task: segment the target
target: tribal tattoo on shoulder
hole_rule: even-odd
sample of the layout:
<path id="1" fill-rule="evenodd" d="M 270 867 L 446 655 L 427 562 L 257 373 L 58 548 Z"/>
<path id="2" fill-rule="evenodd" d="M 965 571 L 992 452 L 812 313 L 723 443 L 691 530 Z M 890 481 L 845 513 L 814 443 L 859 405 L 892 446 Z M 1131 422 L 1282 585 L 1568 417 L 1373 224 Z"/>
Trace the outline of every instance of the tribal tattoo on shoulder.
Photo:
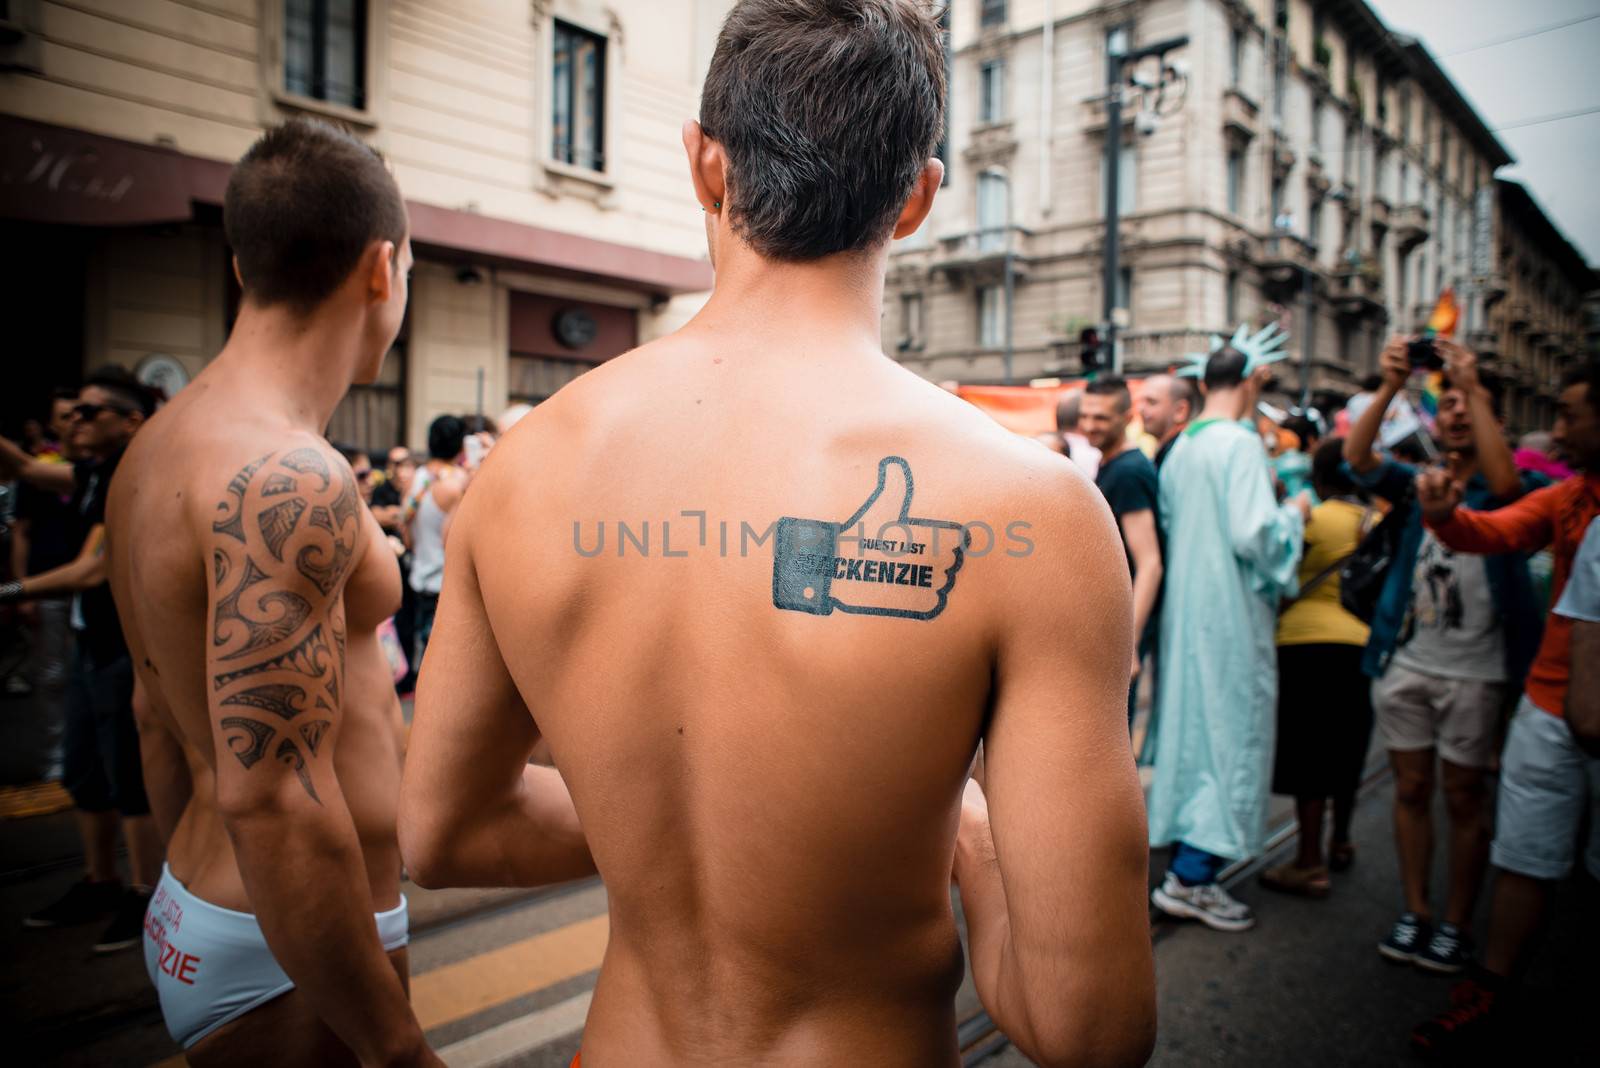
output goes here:
<path id="1" fill-rule="evenodd" d="M 244 769 L 254 769 L 270 753 L 275 763 L 291 770 L 312 801 L 321 803 L 311 770 L 337 727 L 345 661 L 342 585 L 352 566 L 361 533 L 362 503 L 349 468 L 314 447 L 259 457 L 232 476 L 218 505 L 210 551 L 212 676 L 211 685 L 220 737 Z"/>

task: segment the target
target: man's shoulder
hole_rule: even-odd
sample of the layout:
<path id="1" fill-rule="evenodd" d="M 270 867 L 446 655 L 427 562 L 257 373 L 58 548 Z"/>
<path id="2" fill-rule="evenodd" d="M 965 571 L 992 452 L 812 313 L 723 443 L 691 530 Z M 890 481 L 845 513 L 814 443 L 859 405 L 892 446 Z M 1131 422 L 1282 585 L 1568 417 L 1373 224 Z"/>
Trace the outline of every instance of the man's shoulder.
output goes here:
<path id="1" fill-rule="evenodd" d="M 1110 469 L 1116 477 L 1134 478 L 1141 480 L 1154 480 L 1156 476 L 1156 468 L 1151 459 L 1138 447 L 1131 444 L 1123 448 L 1110 462 L 1102 461 L 1101 471 Z"/>

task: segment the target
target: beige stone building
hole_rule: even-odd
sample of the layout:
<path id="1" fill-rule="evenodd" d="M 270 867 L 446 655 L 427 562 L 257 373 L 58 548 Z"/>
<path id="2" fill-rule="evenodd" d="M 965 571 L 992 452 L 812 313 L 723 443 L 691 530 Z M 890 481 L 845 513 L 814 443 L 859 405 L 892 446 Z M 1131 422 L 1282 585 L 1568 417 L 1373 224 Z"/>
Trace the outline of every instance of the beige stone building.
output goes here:
<path id="1" fill-rule="evenodd" d="M 176 383 L 197 372 L 221 347 L 238 304 L 219 218 L 228 167 L 267 125 L 296 113 L 326 116 L 347 124 L 390 158 L 409 205 L 417 260 L 407 324 L 378 384 L 357 389 L 336 415 L 329 436 L 373 448 L 424 441 L 427 422 L 440 412 L 498 412 L 517 399 L 538 401 L 584 370 L 682 322 L 711 286 L 701 216 L 683 165 L 679 127 L 698 110 L 699 90 L 727 0 L 8 0 L 0 6 L 0 241 L 6 249 L 6 421 L 34 412 L 51 385 L 74 383 L 87 369 L 111 360 Z"/>
<path id="2" fill-rule="evenodd" d="M 1553 422 L 1557 390 L 1562 374 L 1588 351 L 1586 298 L 1600 288 L 1600 279 L 1548 218 L 1523 185 L 1502 179 L 1495 182 L 1494 240 L 1481 289 L 1488 308 L 1484 328 L 1469 338 L 1481 355 L 1492 357 L 1491 365 L 1505 374 L 1511 385 L 1511 421 L 1522 428 L 1549 428 Z"/>
<path id="3" fill-rule="evenodd" d="M 1390 33 L 1363 0 L 956 0 L 949 15 L 951 102 L 946 153 L 949 176 L 924 231 L 899 244 L 891 260 L 884 335 L 886 351 L 929 378 L 993 383 L 1005 379 L 1008 332 L 1011 382 L 1079 372 L 1080 331 L 1102 322 L 1108 44 L 1120 31 L 1131 49 L 1186 35 L 1158 122 L 1145 120 L 1162 73 L 1153 59 L 1135 71 L 1148 89 L 1128 93 L 1120 132 L 1121 270 L 1117 286 L 1123 364 L 1131 373 L 1162 368 L 1244 319 L 1282 318 L 1294 334 L 1294 359 L 1282 375 L 1288 392 L 1348 393 L 1372 369 L 1386 332 L 1413 329 L 1425 320 L 1440 289 L 1452 285 L 1465 306 L 1463 330 L 1482 340 L 1505 325 L 1495 302 L 1503 211 L 1492 175 L 1511 158 L 1419 42 Z M 1496 332 L 1492 347 L 1534 393 L 1547 388 L 1551 367 Z M 1585 289 L 1564 261 L 1559 292 Z"/>

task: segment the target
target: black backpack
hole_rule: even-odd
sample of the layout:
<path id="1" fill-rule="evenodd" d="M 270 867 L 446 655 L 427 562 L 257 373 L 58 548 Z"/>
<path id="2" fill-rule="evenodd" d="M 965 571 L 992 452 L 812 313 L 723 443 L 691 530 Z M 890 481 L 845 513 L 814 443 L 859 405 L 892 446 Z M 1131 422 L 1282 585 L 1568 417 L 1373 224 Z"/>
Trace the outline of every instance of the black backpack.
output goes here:
<path id="1" fill-rule="evenodd" d="M 1364 536 L 1354 552 L 1346 558 L 1340 570 L 1340 601 L 1345 610 L 1370 625 L 1375 615 L 1385 583 L 1399 551 L 1399 546 L 1406 522 L 1415 503 L 1414 491 L 1395 504 L 1377 526 Z"/>

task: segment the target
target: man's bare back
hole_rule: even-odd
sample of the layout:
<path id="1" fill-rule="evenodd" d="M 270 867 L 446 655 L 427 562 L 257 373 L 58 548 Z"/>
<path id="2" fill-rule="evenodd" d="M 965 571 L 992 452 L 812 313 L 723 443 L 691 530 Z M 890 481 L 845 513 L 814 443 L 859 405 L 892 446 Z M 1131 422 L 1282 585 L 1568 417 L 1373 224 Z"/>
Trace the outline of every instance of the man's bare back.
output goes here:
<path id="1" fill-rule="evenodd" d="M 293 120 L 266 132 L 234 169 L 225 197 L 224 220 L 243 297 L 228 343 L 206 369 L 152 420 L 111 485 L 107 521 L 112 585 L 136 669 L 154 716 L 179 742 L 194 786 L 145 921 L 145 960 L 169 1030 L 192 1064 L 436 1064 L 406 997 L 407 921 L 395 829 L 400 760 L 397 700 L 375 630 L 400 604 L 398 566 L 345 461 L 321 435 L 352 382 L 375 380 L 404 315 L 411 258 L 403 199 L 380 158 L 348 134 L 318 123 Z"/>
<path id="2" fill-rule="evenodd" d="M 610 897 L 612 936 L 584 1039 L 585 1065 L 709 1062 L 955 1064 L 953 997 L 963 968 L 948 892 L 963 781 L 997 699 L 996 676 L 1019 627 L 1062 627 L 1041 639 L 1064 664 L 1099 654 L 1070 648 L 1072 615 L 1128 596 L 1115 533 L 1094 489 L 1065 462 L 872 352 L 827 354 L 718 345 L 690 329 L 596 370 L 539 409 L 497 446 L 464 502 L 454 530 L 438 624 L 421 685 L 407 794 L 440 752 L 518 752 L 541 735 L 549 744 Z M 884 457 L 902 458 L 913 482 L 897 481 L 891 461 L 886 498 L 911 493 L 908 515 L 973 525 L 942 607 L 929 596 L 943 584 L 961 533 L 946 530 L 931 587 L 855 580 L 831 580 L 833 601 L 933 608 L 932 618 L 776 608 L 773 553 L 782 516 L 846 521 L 875 491 Z M 1050 758 L 1075 777 L 1077 803 L 1138 842 L 1138 794 L 1119 718 L 1076 706 L 1064 687 L 1061 734 L 1084 749 Z M 913 545 L 898 562 L 935 559 L 931 528 L 883 535 Z M 1040 580 L 1059 593 L 1068 567 L 1082 590 L 1076 604 L 1037 605 Z M 487 849 L 515 853 L 491 821 L 473 821 Z M 511 855 L 485 882 L 525 879 Z M 1022 848 L 1064 848 L 1070 837 L 1057 830 Z M 840 559 L 878 556 L 841 538 Z M 1079 863 L 1101 864 L 1090 841 L 1079 842 Z M 468 709 L 527 710 L 486 721 Z M 1013 764 L 991 751 L 1002 778 Z"/>
<path id="3" fill-rule="evenodd" d="M 457 510 L 403 778 L 399 838 L 410 873 L 424 885 L 541 885 L 599 871 L 609 891 L 611 936 L 582 1040 L 584 1068 L 710 1064 L 934 1066 L 959 1062 L 953 999 L 963 968 L 949 885 L 959 883 L 976 992 L 1000 1027 L 1040 1064 L 1127 1064 L 1147 1057 L 1154 1032 L 1154 985 L 1145 900 L 1147 856 L 1142 803 L 1124 719 L 1133 640 L 1130 582 L 1119 536 L 1099 493 L 1061 459 L 885 358 L 880 334 L 887 245 L 923 224 L 944 172 L 931 153 L 943 127 L 944 54 L 932 8 L 918 0 L 738 0 L 725 21 L 684 146 L 717 280 L 709 301 L 686 327 L 583 376 L 524 418 L 491 454 Z M 980 739 L 984 747 L 984 789 L 966 781 Z M 526 763 L 542 740 L 559 770 Z"/>
<path id="4" fill-rule="evenodd" d="M 260 411 L 259 385 L 219 368 L 203 374 L 150 422 L 147 435 L 130 448 L 108 501 L 113 586 L 138 674 L 155 714 L 181 743 L 195 789 L 170 843 L 168 863 L 174 877 L 195 896 L 225 909 L 254 913 L 219 807 L 216 760 L 313 762 L 339 715 L 331 772 L 337 793 L 324 799 L 309 768 L 295 771 L 304 788 L 325 803 L 342 795 L 358 839 L 365 878 L 340 892 L 370 895 L 373 913 L 393 909 L 399 902 L 400 861 L 394 833 L 401 755 L 394 723 L 399 707 L 375 629 L 400 605 L 400 577 L 394 556 L 358 497 L 347 464 L 326 443 Z M 266 573 L 282 566 L 277 557 L 330 565 L 324 581 L 338 580 L 342 590 L 331 617 L 342 622 L 343 633 L 302 617 L 304 609 Z M 209 1048 L 230 1049 L 230 1032 L 245 1026 L 269 1036 L 306 1011 L 291 997 L 221 1029 L 187 1054 L 203 1060 Z M 251 673 L 224 685 L 238 716 L 223 721 L 226 756 L 215 743 L 210 704 L 217 680 L 207 668 L 212 657 L 218 665 Z M 291 513 L 310 512 L 279 536 L 267 514 L 280 505 L 279 523 Z M 217 609 L 208 608 L 208 589 L 224 591 Z M 404 974 L 404 949 L 392 956 Z M 336 647 L 343 645 L 343 665 L 336 667 Z"/>
<path id="5" fill-rule="evenodd" d="M 339 739 L 333 769 L 357 824 L 369 873 L 368 888 L 379 910 L 398 903 L 400 865 L 393 832 L 400 766 L 399 740 L 392 726 L 398 703 L 375 631 L 401 601 L 398 565 L 370 515 L 344 497 L 348 469 L 334 449 L 286 424 L 243 425 L 238 413 L 252 400 L 247 383 L 216 384 L 203 376 L 150 421 L 151 434 L 128 451 L 126 472 L 114 482 L 107 524 L 118 534 L 112 546 L 112 581 L 141 679 L 156 713 L 181 742 L 197 786 L 169 847 L 169 866 L 191 891 L 221 907 L 250 912 L 230 840 L 218 820 L 206 650 L 273 650 L 310 655 L 322 639 L 296 643 L 308 636 L 268 588 L 255 595 L 243 579 L 272 554 L 265 537 L 242 522 L 260 516 L 268 480 L 297 487 L 278 497 L 293 510 L 322 507 L 352 521 L 336 533 L 298 522 L 278 548 L 287 557 L 304 550 L 351 554 L 340 609 L 346 630 Z M 234 549 L 214 537 L 219 505 L 232 496 L 247 538 Z M 208 579 L 217 577 L 242 593 L 228 612 L 214 618 L 207 610 Z M 325 466 L 329 487 L 318 491 L 324 475 L 298 473 L 289 465 Z M 245 492 L 235 495 L 229 483 L 246 471 Z M 212 576 L 197 565 L 211 555 Z M 283 740 L 305 737 L 285 730 Z"/>

